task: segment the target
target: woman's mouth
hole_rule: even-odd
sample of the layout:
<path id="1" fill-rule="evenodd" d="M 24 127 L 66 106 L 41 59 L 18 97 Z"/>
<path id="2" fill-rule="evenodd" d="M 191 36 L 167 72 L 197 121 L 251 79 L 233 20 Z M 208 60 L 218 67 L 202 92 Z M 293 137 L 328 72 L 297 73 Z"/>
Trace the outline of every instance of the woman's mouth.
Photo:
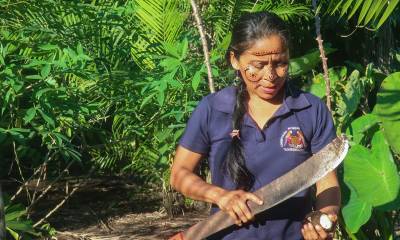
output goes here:
<path id="1" fill-rule="evenodd" d="M 268 87 L 260 86 L 262 91 L 265 93 L 269 94 L 273 94 L 276 90 L 277 88 L 276 86 L 272 86 Z"/>

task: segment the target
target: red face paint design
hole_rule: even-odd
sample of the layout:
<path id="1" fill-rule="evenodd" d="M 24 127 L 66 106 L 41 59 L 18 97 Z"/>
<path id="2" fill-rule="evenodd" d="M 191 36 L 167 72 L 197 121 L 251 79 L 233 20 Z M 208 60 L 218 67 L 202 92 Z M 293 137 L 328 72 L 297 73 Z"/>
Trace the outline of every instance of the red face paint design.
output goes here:
<path id="1" fill-rule="evenodd" d="M 286 76 L 287 74 L 287 70 L 288 68 L 287 63 L 281 63 L 276 66 L 271 66 L 271 64 L 265 65 L 254 66 L 250 63 L 245 69 L 245 73 L 248 80 L 252 82 L 256 82 L 261 80 L 262 79 L 269 81 L 273 81 L 277 78 L 279 78 L 282 76 Z"/>
<path id="2" fill-rule="evenodd" d="M 256 56 L 265 56 L 273 54 L 280 54 L 280 52 L 276 51 L 257 51 L 253 52 L 249 51 L 247 52 L 249 53 Z"/>

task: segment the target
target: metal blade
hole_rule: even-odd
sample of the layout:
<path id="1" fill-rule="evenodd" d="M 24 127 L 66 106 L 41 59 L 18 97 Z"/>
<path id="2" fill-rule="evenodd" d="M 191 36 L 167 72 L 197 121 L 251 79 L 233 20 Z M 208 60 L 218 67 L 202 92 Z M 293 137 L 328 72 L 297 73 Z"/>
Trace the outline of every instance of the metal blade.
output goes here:
<path id="1" fill-rule="evenodd" d="M 270 208 L 286 200 L 301 191 L 311 186 L 328 173 L 335 169 L 343 160 L 348 150 L 349 146 L 346 137 L 343 135 L 336 138 L 322 149 L 297 167 L 254 192 L 258 196 L 263 200 L 263 205 L 257 205 L 253 202 L 249 202 L 249 206 L 253 213 L 257 214 Z M 191 240 L 200 240 L 209 236 L 234 224 L 234 222 L 228 214 L 220 210 L 219 212 L 196 224 L 183 233 L 184 239 Z"/>

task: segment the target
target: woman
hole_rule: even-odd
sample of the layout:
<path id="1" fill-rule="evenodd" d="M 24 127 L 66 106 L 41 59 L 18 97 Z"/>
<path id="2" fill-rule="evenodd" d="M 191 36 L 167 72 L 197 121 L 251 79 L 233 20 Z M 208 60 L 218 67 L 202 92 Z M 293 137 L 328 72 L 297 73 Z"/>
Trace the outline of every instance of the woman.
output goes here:
<path id="1" fill-rule="evenodd" d="M 292 169 L 318 151 L 335 138 L 335 131 L 330 113 L 320 99 L 310 94 L 294 90 L 288 81 L 288 71 L 289 51 L 288 46 L 289 34 L 284 22 L 275 14 L 264 12 L 248 14 L 240 18 L 234 27 L 230 46 L 227 53 L 227 59 L 236 71 L 240 79 L 239 86 L 225 88 L 218 92 L 204 97 L 192 114 L 177 149 L 171 173 L 171 184 L 176 190 L 193 199 L 213 203 L 212 213 L 220 210 L 225 211 L 234 219 L 237 225 L 217 234 L 214 239 L 325 239 L 329 236 L 321 227 L 303 223 L 305 216 L 313 210 L 311 191 L 306 190 L 277 206 L 253 217 L 246 202 L 251 201 L 262 205 L 262 199 L 251 193 Z M 334 171 L 316 183 L 316 197 L 315 208 L 328 214 L 332 221 L 336 221 L 340 200 L 339 185 Z M 208 158 L 213 184 L 208 184 L 195 174 L 196 167 L 204 157 Z"/>

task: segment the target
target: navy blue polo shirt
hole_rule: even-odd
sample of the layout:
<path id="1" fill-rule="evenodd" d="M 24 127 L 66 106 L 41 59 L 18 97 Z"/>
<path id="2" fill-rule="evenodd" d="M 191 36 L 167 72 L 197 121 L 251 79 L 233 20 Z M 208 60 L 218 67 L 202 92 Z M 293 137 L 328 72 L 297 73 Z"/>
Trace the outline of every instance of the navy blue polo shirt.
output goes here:
<path id="1" fill-rule="evenodd" d="M 244 149 L 245 164 L 255 177 L 255 182 L 251 191 L 254 191 L 265 185 L 294 168 L 313 154 L 317 152 L 336 137 L 335 129 L 331 115 L 326 106 L 319 98 L 311 94 L 292 89 L 287 85 L 285 89 L 285 95 L 283 103 L 268 121 L 264 128 L 260 129 L 249 115 L 245 114 L 240 132 L 240 136 Z M 193 112 L 188 122 L 184 133 L 180 140 L 179 144 L 185 148 L 208 157 L 209 167 L 211 172 L 212 184 L 231 190 L 236 189 L 234 184 L 221 167 L 231 143 L 232 121 L 232 115 L 236 99 L 236 87 L 228 87 L 204 97 Z M 311 211 L 311 201 L 309 191 L 305 190 L 284 202 L 256 216 L 256 220 L 240 228 L 234 225 L 209 239 L 218 239 L 231 240 L 244 239 L 248 240 L 271 239 L 275 240 L 302 239 L 301 228 L 305 215 Z M 215 205 L 210 212 L 213 213 L 219 210 Z"/>

